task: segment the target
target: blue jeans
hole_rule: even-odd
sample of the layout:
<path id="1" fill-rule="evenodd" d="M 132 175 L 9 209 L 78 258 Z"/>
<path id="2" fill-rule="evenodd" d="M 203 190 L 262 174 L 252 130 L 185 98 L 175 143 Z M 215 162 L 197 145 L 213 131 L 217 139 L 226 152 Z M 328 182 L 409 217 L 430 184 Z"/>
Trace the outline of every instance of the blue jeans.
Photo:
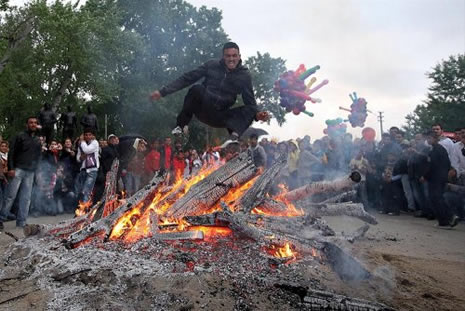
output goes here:
<path id="1" fill-rule="evenodd" d="M 414 197 L 413 192 L 409 178 L 407 174 L 403 174 L 401 177 L 402 186 L 403 188 L 404 194 L 407 200 L 408 205 L 408 209 L 411 211 L 415 211 L 416 209 L 415 205 L 415 201 Z"/>
<path id="2" fill-rule="evenodd" d="M 141 181 L 141 177 L 130 172 L 128 172 L 123 178 L 124 185 L 128 196 L 131 196 L 137 192 L 140 188 Z"/>
<path id="3" fill-rule="evenodd" d="M 83 202 L 87 202 L 90 198 L 98 173 L 98 171 L 90 171 L 88 174 L 84 168 L 83 170 L 81 170 L 77 177 L 76 183 L 75 187 L 76 189 L 75 193 L 79 196 L 80 196 Z"/>
<path id="4" fill-rule="evenodd" d="M 35 172 L 16 168 L 15 171 L 15 177 L 9 182 L 8 187 L 6 192 L 6 196 L 3 208 L 0 214 L 0 218 L 2 221 L 6 220 L 6 216 L 9 214 L 12 207 L 14 203 L 19 190 L 19 198 L 18 202 L 19 206 L 18 211 L 17 218 L 16 222 L 17 226 L 25 226 L 28 215 L 31 202 L 32 189 L 34 178 Z"/>

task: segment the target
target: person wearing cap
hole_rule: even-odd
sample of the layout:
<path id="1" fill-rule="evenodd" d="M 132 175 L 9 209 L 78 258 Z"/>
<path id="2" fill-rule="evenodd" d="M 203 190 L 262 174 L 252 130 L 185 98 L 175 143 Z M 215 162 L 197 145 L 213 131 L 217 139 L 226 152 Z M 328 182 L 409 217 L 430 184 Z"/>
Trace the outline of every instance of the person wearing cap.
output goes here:
<path id="1" fill-rule="evenodd" d="M 202 84 L 196 84 L 190 88 L 185 98 L 183 107 L 177 118 L 177 125 L 171 134 L 176 135 L 188 135 L 188 125 L 194 115 L 202 122 L 212 127 L 219 128 L 225 128 L 229 131 L 231 141 L 236 141 L 254 120 L 269 120 L 269 114 L 264 111 L 259 111 L 254 95 L 251 76 L 249 70 L 242 65 L 241 57 L 238 45 L 232 41 L 223 45 L 223 54 L 221 59 L 210 60 L 199 67 L 181 76 L 181 77 L 151 94 L 152 100 L 158 100 L 193 84 L 203 78 Z M 244 104 L 243 106 L 233 108 L 238 94 L 241 94 Z"/>

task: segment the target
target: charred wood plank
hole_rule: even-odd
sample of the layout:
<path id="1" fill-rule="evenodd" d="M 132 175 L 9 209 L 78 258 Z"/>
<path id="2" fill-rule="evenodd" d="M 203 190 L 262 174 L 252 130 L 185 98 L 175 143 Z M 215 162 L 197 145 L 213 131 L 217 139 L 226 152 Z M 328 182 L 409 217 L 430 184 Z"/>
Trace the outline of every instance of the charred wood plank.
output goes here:
<path id="1" fill-rule="evenodd" d="M 157 232 L 153 234 L 152 239 L 163 241 L 180 240 L 203 240 L 204 238 L 204 232 L 195 230 L 193 231 L 171 232 Z"/>
<path id="2" fill-rule="evenodd" d="M 361 180 L 361 176 L 358 172 L 354 172 L 347 178 L 343 178 L 332 181 L 314 182 L 288 192 L 282 195 L 282 199 L 289 201 L 296 201 L 305 199 L 315 194 L 326 192 L 338 192 L 348 190 L 350 189 Z"/>
<path id="3" fill-rule="evenodd" d="M 247 214 L 251 212 L 254 208 L 263 203 L 266 197 L 276 180 L 276 178 L 280 173 L 287 163 L 287 157 L 283 153 L 277 160 L 274 164 L 261 175 L 250 189 L 245 193 L 241 197 L 238 201 L 239 206 L 241 206 L 243 212 Z"/>
<path id="4" fill-rule="evenodd" d="M 113 229 L 113 228 L 120 218 L 129 213 L 135 208 L 142 204 L 142 207 L 148 208 L 158 188 L 165 180 L 166 174 L 156 175 L 149 184 L 144 187 L 126 201 L 126 203 L 108 216 L 86 226 L 82 229 L 72 234 L 66 239 L 63 242 L 67 248 L 74 248 L 90 237 L 95 236 L 102 237 L 107 240 Z M 141 209 L 138 214 L 140 218 L 142 216 L 145 210 Z M 139 217 L 135 217 L 132 221 L 137 221 Z"/>
<path id="5" fill-rule="evenodd" d="M 325 204 L 332 203 L 352 202 L 356 200 L 356 190 L 349 190 L 351 191 L 344 192 L 332 197 L 325 200 L 319 203 Z"/>
<path id="6" fill-rule="evenodd" d="M 256 174 L 257 169 L 253 161 L 252 155 L 248 152 L 244 152 L 218 169 L 202 180 L 191 187 L 188 192 L 174 203 L 163 215 L 166 217 L 181 218 L 190 215 L 194 215 L 198 214 L 212 206 L 222 198 L 229 190 L 242 184 L 253 178 Z"/>
<path id="7" fill-rule="evenodd" d="M 301 206 L 304 210 L 306 215 L 309 217 L 335 216 L 348 216 L 355 217 L 364 221 L 370 224 L 374 225 L 378 223 L 375 217 L 365 211 L 362 203 L 336 203 L 332 204 L 308 204 Z"/>

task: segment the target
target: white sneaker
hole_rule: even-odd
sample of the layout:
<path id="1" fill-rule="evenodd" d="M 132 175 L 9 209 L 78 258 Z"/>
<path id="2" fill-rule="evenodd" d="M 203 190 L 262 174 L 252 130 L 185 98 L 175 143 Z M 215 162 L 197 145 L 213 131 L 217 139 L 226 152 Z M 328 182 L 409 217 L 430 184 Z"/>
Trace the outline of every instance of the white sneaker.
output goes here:
<path id="1" fill-rule="evenodd" d="M 226 141 L 219 147 L 222 149 L 223 149 L 230 145 L 231 144 L 238 144 L 240 143 L 236 140 L 234 140 L 230 139 Z"/>
<path id="2" fill-rule="evenodd" d="M 180 126 L 178 126 L 172 130 L 171 134 L 174 135 L 180 135 L 184 132 L 183 131 Z"/>

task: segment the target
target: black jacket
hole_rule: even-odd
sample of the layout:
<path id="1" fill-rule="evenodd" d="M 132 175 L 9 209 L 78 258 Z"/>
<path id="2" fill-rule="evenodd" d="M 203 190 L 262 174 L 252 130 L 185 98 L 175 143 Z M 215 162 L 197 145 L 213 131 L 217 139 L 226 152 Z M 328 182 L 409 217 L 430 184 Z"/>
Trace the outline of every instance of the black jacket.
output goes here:
<path id="1" fill-rule="evenodd" d="M 451 165 L 448 154 L 446 150 L 442 145 L 438 144 L 434 144 L 432 149 L 428 156 L 430 165 L 429 166 L 429 170 L 425 176 L 428 181 L 432 183 L 447 183 L 448 179 L 448 173 L 451 167 Z"/>
<path id="2" fill-rule="evenodd" d="M 24 131 L 16 136 L 10 143 L 10 148 L 8 156 L 8 169 L 11 170 L 18 168 L 31 171 L 36 169 L 40 160 L 41 154 L 41 146 L 39 138 L 36 135 L 32 136 L 28 131 Z"/>
<path id="3" fill-rule="evenodd" d="M 118 147 L 117 145 L 113 145 L 109 144 L 109 145 L 105 147 L 102 149 L 101 160 L 101 166 L 103 174 L 105 174 L 109 171 L 111 170 L 111 166 L 115 158 L 119 158 Z"/>
<path id="4" fill-rule="evenodd" d="M 241 94 L 245 105 L 252 106 L 258 111 L 253 89 L 251 76 L 248 69 L 240 63 L 235 70 L 228 71 L 223 60 L 214 59 L 207 62 L 195 69 L 182 75 L 182 76 L 171 83 L 161 88 L 160 92 L 163 97 L 180 90 L 196 82 L 204 77 L 203 85 L 206 90 L 204 99 L 211 103 L 216 110 L 225 110 L 231 107 L 236 101 L 237 95 Z"/>

